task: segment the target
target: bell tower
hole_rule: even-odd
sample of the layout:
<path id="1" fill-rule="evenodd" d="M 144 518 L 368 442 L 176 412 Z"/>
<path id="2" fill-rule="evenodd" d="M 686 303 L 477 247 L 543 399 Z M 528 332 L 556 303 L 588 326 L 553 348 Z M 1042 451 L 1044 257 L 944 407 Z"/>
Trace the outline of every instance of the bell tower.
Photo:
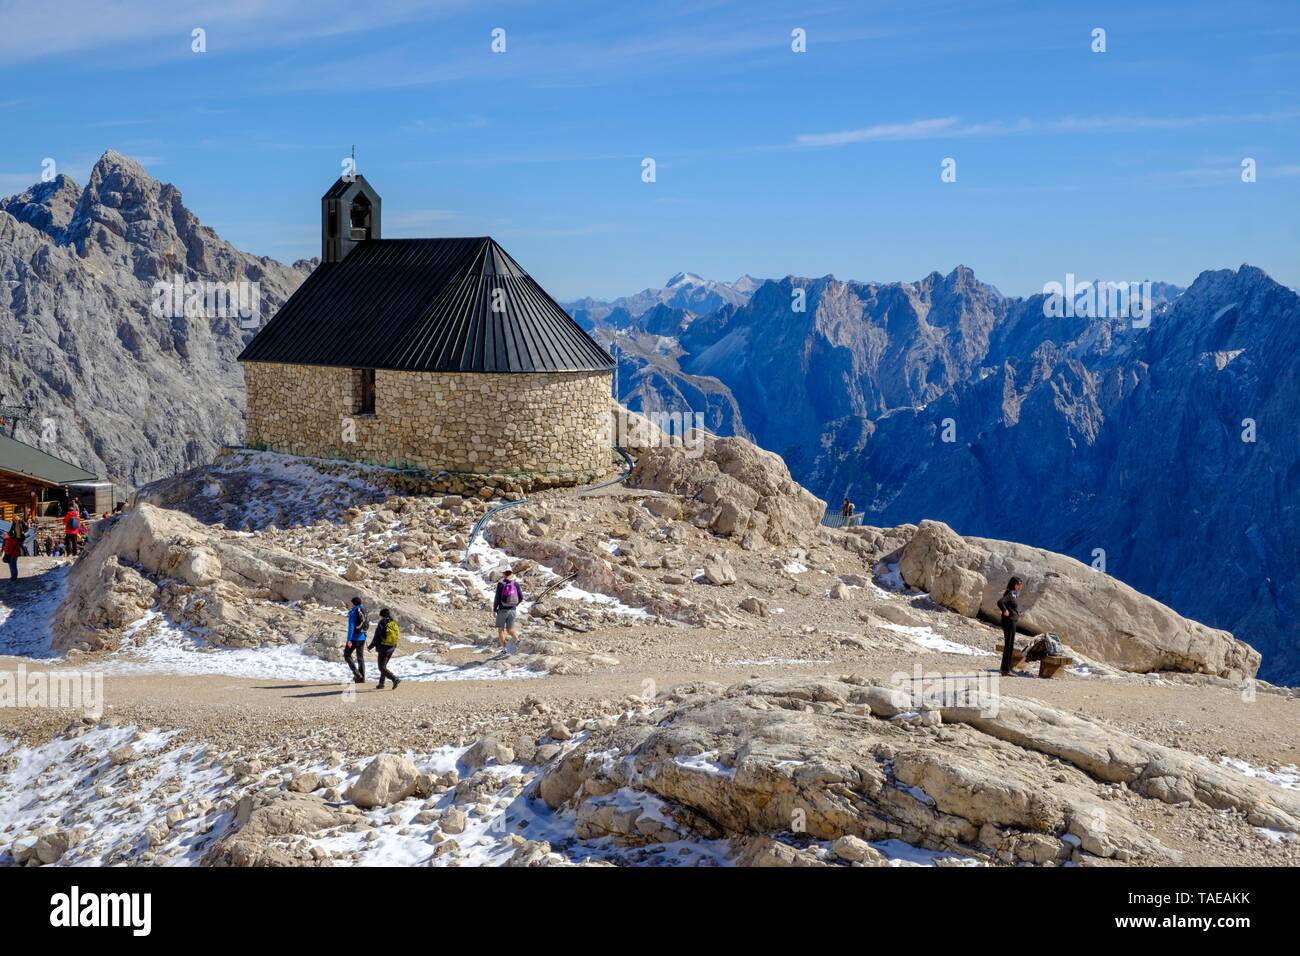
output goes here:
<path id="1" fill-rule="evenodd" d="M 322 262 L 339 262 L 361 241 L 381 238 L 381 198 L 360 173 L 338 179 L 322 198 Z"/>

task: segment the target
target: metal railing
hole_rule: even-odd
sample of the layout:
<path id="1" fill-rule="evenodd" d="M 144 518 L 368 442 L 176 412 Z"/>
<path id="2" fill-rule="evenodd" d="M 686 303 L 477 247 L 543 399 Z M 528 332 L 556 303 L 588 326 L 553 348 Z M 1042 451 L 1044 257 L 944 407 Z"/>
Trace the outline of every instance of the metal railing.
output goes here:
<path id="1" fill-rule="evenodd" d="M 853 527 L 863 525 L 865 516 L 862 514 L 855 514 L 847 516 L 839 513 L 829 513 L 823 516 L 821 524 L 826 527 L 837 528 Z"/>

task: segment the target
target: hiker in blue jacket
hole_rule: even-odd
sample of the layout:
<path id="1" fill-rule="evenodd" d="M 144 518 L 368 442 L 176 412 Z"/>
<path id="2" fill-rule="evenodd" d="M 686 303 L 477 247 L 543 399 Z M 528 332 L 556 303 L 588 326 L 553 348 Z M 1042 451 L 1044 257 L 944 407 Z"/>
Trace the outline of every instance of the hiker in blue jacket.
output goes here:
<path id="1" fill-rule="evenodd" d="M 359 595 L 351 599 L 352 606 L 348 614 L 348 628 L 347 637 L 343 650 L 345 660 L 352 672 L 354 683 L 364 683 L 365 662 L 364 657 L 368 619 L 365 608 Z M 355 666 L 353 660 L 354 652 L 356 657 Z"/>

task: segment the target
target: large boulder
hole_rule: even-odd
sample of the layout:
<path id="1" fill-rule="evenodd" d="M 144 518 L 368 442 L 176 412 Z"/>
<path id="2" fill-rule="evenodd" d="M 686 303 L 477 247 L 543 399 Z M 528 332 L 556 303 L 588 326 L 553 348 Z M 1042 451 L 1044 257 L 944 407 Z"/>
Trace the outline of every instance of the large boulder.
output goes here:
<path id="1" fill-rule="evenodd" d="M 344 796 L 358 806 L 369 809 L 393 804 L 412 796 L 416 792 L 420 771 L 409 758 L 391 754 L 381 754 L 373 759 L 347 791 Z"/>
<path id="2" fill-rule="evenodd" d="M 379 597 L 371 589 L 343 578 L 317 562 L 287 552 L 264 541 L 203 524 L 184 513 L 143 502 L 103 524 L 89 548 L 68 573 L 67 594 L 52 620 L 54 649 L 106 650 L 118 646 L 124 630 L 156 605 L 172 622 L 193 627 L 210 643 L 230 647 L 256 647 L 265 642 L 300 642 L 320 623 L 311 608 L 345 609 L 353 595 L 360 595 L 369 604 L 395 606 L 406 627 L 434 634 L 443 629 L 429 615 Z"/>
<path id="3" fill-rule="evenodd" d="M 1300 794 L 1244 775 L 1205 758 L 1133 736 L 1096 721 L 1031 700 L 1001 696 L 998 707 L 963 706 L 960 701 L 941 709 L 944 724 L 965 723 L 1001 740 L 1065 760 L 1099 780 L 1127 785 L 1133 791 L 1169 804 L 1199 803 L 1216 810 L 1239 810 L 1252 825 L 1300 835 Z"/>
<path id="4" fill-rule="evenodd" d="M 317 861 L 312 855 L 296 846 L 300 838 L 350 821 L 347 815 L 330 807 L 317 797 L 285 791 L 272 793 L 245 794 L 236 804 L 228 831 L 202 856 L 201 865 L 208 866 L 313 866 Z"/>
<path id="5" fill-rule="evenodd" d="M 627 482 L 632 487 L 669 493 L 691 499 L 695 522 L 727 537 L 742 537 L 751 530 L 777 545 L 799 540 L 819 526 L 826 504 L 794 481 L 781 457 L 738 437 L 721 438 L 694 432 L 688 446 L 665 444 L 647 449 L 640 456 Z"/>
<path id="6" fill-rule="evenodd" d="M 664 446 L 673 442 L 673 437 L 664 432 L 662 428 L 647 417 L 631 410 L 611 398 L 610 407 L 612 433 L 618 445 L 635 455 L 639 454 L 650 449 Z"/>
<path id="7" fill-rule="evenodd" d="M 734 584 L 736 580 L 736 574 L 725 554 L 719 552 L 706 555 L 703 570 L 705 579 L 711 584 L 720 586 Z"/>
<path id="8" fill-rule="evenodd" d="M 743 627 L 749 624 L 714 601 L 686 602 L 650 580 L 643 569 L 614 564 L 607 553 L 598 553 L 577 543 L 566 542 L 554 534 L 535 535 L 529 530 L 528 523 L 514 516 L 489 524 L 485 533 L 487 542 L 508 554 L 535 562 L 565 576 L 572 575 L 572 582 L 577 588 L 611 597 L 629 606 L 643 609 L 652 614 L 694 626 L 716 626 Z"/>
<path id="9" fill-rule="evenodd" d="M 1022 578 L 1020 629 L 1031 634 L 1053 632 L 1078 651 L 1104 663 L 1133 672 L 1178 671 L 1209 674 L 1235 680 L 1254 676 L 1260 664 L 1260 653 L 1228 633 L 1188 619 L 1112 577 L 1071 558 L 1045 550 L 1009 542 L 980 538 L 963 538 L 942 522 L 923 521 L 902 551 L 898 569 L 907 585 L 926 591 L 936 601 L 966 616 L 999 619 L 996 603 L 1012 575 Z"/>
<path id="10" fill-rule="evenodd" d="M 802 865 L 827 856 L 802 857 L 780 838 L 791 831 L 830 843 L 833 857 L 861 864 L 882 862 L 873 842 L 897 839 L 932 851 L 981 856 L 990 862 L 1055 864 L 1109 859 L 1117 862 L 1168 863 L 1179 857 L 1128 815 L 1129 808 L 1112 800 L 1111 782 L 1122 778 L 1145 794 L 1168 801 L 1156 781 L 1156 767 L 1176 767 L 1193 801 L 1217 808 L 1236 807 L 1278 829 L 1294 829 L 1291 800 L 1189 754 L 1165 755 L 1163 749 L 1103 725 L 1037 704 L 999 720 L 980 707 L 944 708 L 943 727 L 927 728 L 898 718 L 911 699 L 908 691 L 851 678 L 797 677 L 750 680 L 722 691 L 700 685 L 672 689 L 656 709 L 595 733 L 546 769 L 535 793 L 552 808 L 569 807 L 587 833 L 626 843 L 723 836 L 746 848 L 735 859 L 743 865 Z M 1099 756 L 1109 741 L 1124 758 L 1122 767 L 1107 767 Z M 1085 753 L 1070 749 L 1066 738 L 1072 729 L 1086 742 Z M 1061 758 L 1048 763 L 1044 752 Z"/>
<path id="11" fill-rule="evenodd" d="M 56 650 L 76 647 L 86 650 L 98 650 L 110 647 L 123 629 L 140 619 L 158 601 L 158 587 L 129 565 L 122 565 L 116 554 L 105 554 L 101 562 L 85 558 L 71 569 L 69 594 L 55 613 L 53 624 Z"/>

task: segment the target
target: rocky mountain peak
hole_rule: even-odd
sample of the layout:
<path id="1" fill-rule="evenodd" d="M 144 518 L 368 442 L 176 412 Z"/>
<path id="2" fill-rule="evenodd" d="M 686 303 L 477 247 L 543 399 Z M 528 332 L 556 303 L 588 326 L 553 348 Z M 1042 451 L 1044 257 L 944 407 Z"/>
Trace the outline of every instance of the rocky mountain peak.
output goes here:
<path id="1" fill-rule="evenodd" d="M 16 437 L 128 487 L 210 460 L 217 447 L 237 440 L 242 426 L 242 374 L 235 360 L 249 334 L 242 317 L 227 307 L 196 315 L 172 300 L 158 309 L 157 284 L 203 282 L 240 283 L 241 302 L 256 305 L 255 322 L 268 319 L 309 272 L 241 252 L 204 225 L 183 204 L 179 190 L 152 177 L 139 162 L 110 149 L 96 162 L 84 191 L 64 175 L 0 202 L 0 209 L 33 228 L 0 228 L 0 276 L 8 282 L 9 296 L 0 302 L 0 339 L 11 346 L 0 357 L 0 391 L 38 411 L 33 421 L 19 424 Z"/>
<path id="2" fill-rule="evenodd" d="M 706 280 L 696 274 L 688 272 L 679 272 L 673 276 L 666 282 L 665 287 L 670 289 L 685 285 L 702 285 L 706 284 Z"/>
<path id="3" fill-rule="evenodd" d="M 61 174 L 51 180 L 38 183 L 16 196 L 0 199 L 0 210 L 60 241 L 72 219 L 81 195 L 81 188 L 68 176 Z"/>
<path id="4" fill-rule="evenodd" d="M 959 264 L 945 278 L 946 285 L 950 288 L 970 288 L 978 285 L 974 271 L 971 267 Z"/>
<path id="5" fill-rule="evenodd" d="M 172 187 L 165 187 L 148 174 L 139 163 L 110 149 L 104 153 L 92 169 L 89 181 L 79 201 L 67 238 L 84 258 L 97 252 L 114 259 L 124 259 L 125 246 L 142 246 L 151 249 L 166 261 L 168 252 L 176 254 L 175 229 L 169 227 L 173 210 L 192 217 L 181 203 L 179 192 Z M 160 267 L 152 272 L 155 278 L 163 273 Z"/>
<path id="6" fill-rule="evenodd" d="M 101 156 L 93 168 L 90 180 L 92 184 L 98 179 L 102 180 L 112 175 L 118 175 L 147 182 L 156 185 L 156 181 L 147 173 L 142 165 L 134 159 L 113 149 L 109 148 Z"/>

